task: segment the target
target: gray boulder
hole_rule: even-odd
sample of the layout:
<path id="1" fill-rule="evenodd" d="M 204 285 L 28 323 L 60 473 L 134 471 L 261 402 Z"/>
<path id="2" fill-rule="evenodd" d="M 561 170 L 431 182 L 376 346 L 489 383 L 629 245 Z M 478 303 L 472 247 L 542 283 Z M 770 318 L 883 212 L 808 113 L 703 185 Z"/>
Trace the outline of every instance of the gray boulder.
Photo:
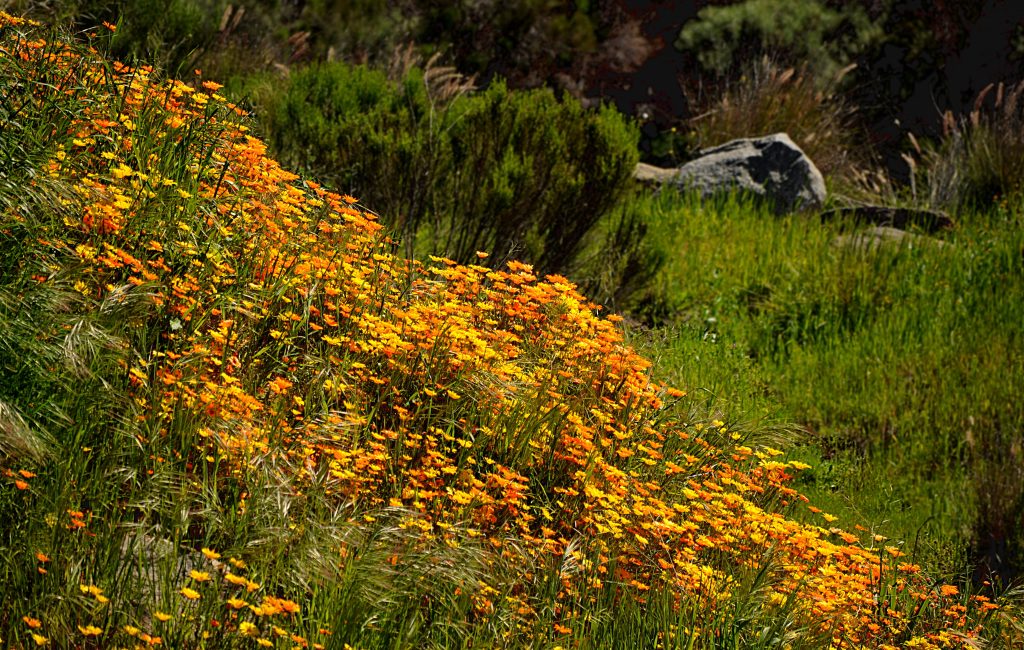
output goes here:
<path id="1" fill-rule="evenodd" d="M 760 138 L 734 140 L 720 146 L 700 151 L 700 157 L 682 166 L 672 182 L 684 188 L 696 189 L 705 197 L 719 192 L 737 189 L 746 190 L 773 202 L 777 213 L 821 206 L 826 196 L 826 189 L 823 176 L 813 163 L 786 133 L 778 133 Z"/>

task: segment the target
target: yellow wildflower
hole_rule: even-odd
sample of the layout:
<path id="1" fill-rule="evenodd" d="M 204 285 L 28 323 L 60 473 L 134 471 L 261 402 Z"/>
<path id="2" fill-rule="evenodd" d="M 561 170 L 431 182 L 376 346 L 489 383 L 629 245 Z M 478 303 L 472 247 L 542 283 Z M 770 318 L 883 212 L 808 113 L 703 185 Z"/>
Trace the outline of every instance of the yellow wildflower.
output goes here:
<path id="1" fill-rule="evenodd" d="M 188 573 L 192 579 L 198 582 L 205 582 L 211 579 L 210 573 L 196 570 L 192 570 Z"/>
<path id="2" fill-rule="evenodd" d="M 179 592 L 182 596 L 188 599 L 193 600 L 199 600 L 200 596 L 199 592 L 187 587 L 183 587 Z"/>

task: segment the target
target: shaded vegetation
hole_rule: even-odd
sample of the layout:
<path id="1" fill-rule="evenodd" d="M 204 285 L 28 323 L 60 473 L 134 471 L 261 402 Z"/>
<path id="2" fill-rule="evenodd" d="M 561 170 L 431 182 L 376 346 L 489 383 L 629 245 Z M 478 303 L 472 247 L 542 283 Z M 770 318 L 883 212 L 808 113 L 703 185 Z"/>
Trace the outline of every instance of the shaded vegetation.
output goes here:
<path id="1" fill-rule="evenodd" d="M 676 44 L 681 50 L 691 53 L 705 70 L 721 75 L 734 74 L 744 63 L 769 54 L 789 65 L 807 64 L 819 79 L 831 79 L 863 53 L 877 45 L 884 38 L 880 26 L 872 21 L 862 7 L 847 2 L 839 10 L 817 0 L 782 1 L 778 0 L 748 0 L 737 3 L 704 7 L 694 20 L 685 25 L 679 34 Z"/>

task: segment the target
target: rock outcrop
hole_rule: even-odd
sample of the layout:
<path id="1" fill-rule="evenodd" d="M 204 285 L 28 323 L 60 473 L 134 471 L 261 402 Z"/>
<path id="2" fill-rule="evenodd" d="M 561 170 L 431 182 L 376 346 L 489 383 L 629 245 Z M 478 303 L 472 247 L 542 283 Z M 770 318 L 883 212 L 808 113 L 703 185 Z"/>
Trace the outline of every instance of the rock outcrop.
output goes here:
<path id="1" fill-rule="evenodd" d="M 786 133 L 778 133 L 766 137 L 734 140 L 720 146 L 701 151 L 698 158 L 682 166 L 670 182 L 685 188 L 696 189 L 704 196 L 732 190 L 745 190 L 771 201 L 778 213 L 820 207 L 827 196 L 823 176 L 813 163 Z"/>

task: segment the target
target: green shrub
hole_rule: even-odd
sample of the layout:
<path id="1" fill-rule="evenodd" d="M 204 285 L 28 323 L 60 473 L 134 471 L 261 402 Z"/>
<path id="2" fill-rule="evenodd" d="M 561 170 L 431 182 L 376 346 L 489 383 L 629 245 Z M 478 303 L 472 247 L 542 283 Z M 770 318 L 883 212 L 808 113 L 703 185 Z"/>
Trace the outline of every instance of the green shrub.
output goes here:
<path id="1" fill-rule="evenodd" d="M 837 11 L 816 0 L 747 0 L 736 4 L 706 7 L 700 11 L 697 18 L 684 26 L 676 42 L 678 49 L 694 54 L 704 70 L 721 75 L 733 71 L 744 62 L 763 54 L 771 54 L 791 65 L 806 61 L 812 65 L 815 73 L 823 79 L 831 78 L 855 56 L 881 39 L 882 33 L 861 8 L 853 6 Z"/>
<path id="2" fill-rule="evenodd" d="M 442 255 L 464 262 L 476 261 L 476 251 L 494 252 L 489 263 L 498 264 L 512 256 L 525 259 L 544 272 L 568 272 L 595 225 L 621 201 L 636 162 L 637 130 L 611 108 L 588 112 L 574 99 L 559 100 L 548 90 L 512 92 L 500 81 L 480 93 L 470 94 L 466 82 L 446 68 L 412 69 L 399 83 L 390 82 L 383 73 L 334 63 L 311 67 L 292 74 L 279 92 L 255 92 L 267 139 L 284 164 L 302 169 L 371 206 L 402 235 L 411 252 Z"/>
<path id="3" fill-rule="evenodd" d="M 512 245 L 521 246 L 523 255 L 542 270 L 562 272 L 579 251 L 587 232 L 622 199 L 638 157 L 636 150 L 637 134 L 614 109 L 606 107 L 597 112 L 588 112 L 575 100 L 558 101 L 550 91 L 511 92 L 500 82 L 479 95 L 462 98 L 451 107 L 455 118 L 450 134 L 455 175 L 443 180 L 444 190 L 433 212 L 441 217 L 431 247 L 459 259 L 469 259 L 476 249 L 513 253 Z"/>
<path id="4" fill-rule="evenodd" d="M 412 73 L 401 86 L 393 85 L 383 73 L 366 68 L 330 63 L 304 69 L 290 76 L 283 88 L 256 89 L 256 104 L 268 141 L 283 163 L 313 174 L 338 190 L 359 195 L 365 203 L 392 219 L 399 230 L 406 230 L 404 222 L 418 223 L 425 200 L 404 191 L 431 191 L 430 183 L 419 179 L 435 176 L 427 167 L 416 167 L 415 163 L 424 164 L 430 152 L 428 139 L 420 134 L 430 108 L 428 98 L 421 84 L 414 83 Z"/>

